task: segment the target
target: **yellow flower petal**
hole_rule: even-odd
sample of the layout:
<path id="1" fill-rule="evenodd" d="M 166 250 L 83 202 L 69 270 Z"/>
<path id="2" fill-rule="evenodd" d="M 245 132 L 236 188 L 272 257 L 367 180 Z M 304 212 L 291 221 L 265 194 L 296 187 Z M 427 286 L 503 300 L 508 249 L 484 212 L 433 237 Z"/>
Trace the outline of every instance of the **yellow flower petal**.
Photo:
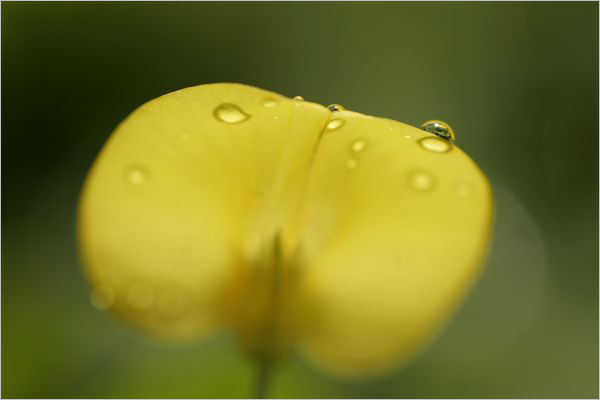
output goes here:
<path id="1" fill-rule="evenodd" d="M 338 127 L 325 131 L 314 160 L 295 235 L 301 248 L 305 266 L 303 288 L 316 303 L 316 323 L 305 337 L 304 348 L 309 357 L 331 372 L 350 376 L 375 374 L 408 358 L 426 343 L 450 314 L 476 276 L 488 243 L 492 218 L 492 194 L 486 178 L 475 164 L 457 147 L 422 130 L 392 121 L 344 111 L 335 113 Z"/>
<path id="2" fill-rule="evenodd" d="M 108 288 L 114 295 L 110 307 L 126 321 L 154 335 L 182 337 L 198 337 L 209 333 L 224 322 L 221 308 L 223 293 L 229 291 L 240 264 L 259 251 L 265 240 L 270 241 L 296 208 L 315 146 L 330 113 L 323 107 L 306 102 L 297 102 L 274 93 L 238 84 L 212 84 L 186 89 L 163 96 L 140 107 L 118 127 L 100 154 L 86 182 L 80 205 L 80 238 L 83 258 L 91 281 L 99 288 Z"/>

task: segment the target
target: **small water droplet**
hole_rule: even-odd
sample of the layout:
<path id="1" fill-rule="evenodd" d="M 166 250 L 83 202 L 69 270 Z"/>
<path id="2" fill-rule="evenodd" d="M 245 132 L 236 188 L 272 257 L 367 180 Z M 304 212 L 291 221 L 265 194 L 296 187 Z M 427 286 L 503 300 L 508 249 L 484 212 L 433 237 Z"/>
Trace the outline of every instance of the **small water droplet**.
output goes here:
<path id="1" fill-rule="evenodd" d="M 412 135 L 408 134 L 405 134 L 404 133 L 403 138 L 408 139 L 412 139 Z"/>
<path id="2" fill-rule="evenodd" d="M 425 192 L 431 190 L 435 184 L 433 176 L 427 172 L 420 170 L 410 172 L 409 177 L 409 183 L 412 188 L 416 190 Z"/>
<path id="3" fill-rule="evenodd" d="M 367 144 L 367 140 L 365 139 L 358 139 L 354 141 L 351 146 L 351 150 L 356 153 L 360 153 L 361 152 L 366 148 Z"/>
<path id="4" fill-rule="evenodd" d="M 150 178 L 150 174 L 148 170 L 144 167 L 138 164 L 133 164 L 126 168 L 124 173 L 126 181 L 133 186 L 140 186 L 146 184 Z"/>
<path id="5" fill-rule="evenodd" d="M 340 119 L 333 119 L 328 123 L 327 128 L 330 130 L 334 130 L 340 127 L 344 124 L 344 120 Z"/>
<path id="6" fill-rule="evenodd" d="M 226 123 L 235 124 L 240 123 L 249 119 L 250 115 L 244 112 L 241 108 L 234 104 L 228 103 L 223 103 L 214 109 L 213 113 L 216 118 L 221 121 Z"/>
<path id="7" fill-rule="evenodd" d="M 304 98 L 301 96 L 295 96 L 294 95 L 293 100 L 300 101 L 304 101 Z"/>
<path id="8" fill-rule="evenodd" d="M 341 106 L 343 105 L 336 104 L 332 104 L 326 107 L 332 112 L 336 112 L 345 110 L 345 107 Z"/>
<path id="9" fill-rule="evenodd" d="M 104 285 L 100 285 L 95 287 L 90 295 L 90 299 L 94 307 L 100 310 L 106 310 L 110 308 L 114 304 L 115 300 L 115 294 L 113 290 L 109 287 Z"/>
<path id="10" fill-rule="evenodd" d="M 157 307 L 160 312 L 167 316 L 173 316 L 180 315 L 185 310 L 186 304 L 183 295 L 175 291 L 171 291 L 161 294 L 157 301 Z"/>
<path id="11" fill-rule="evenodd" d="M 475 186 L 472 184 L 468 182 L 459 182 L 455 187 L 455 192 L 457 196 L 463 198 L 467 198 L 471 196 L 475 190 Z"/>
<path id="12" fill-rule="evenodd" d="M 128 289 L 127 296 L 127 302 L 133 309 L 138 310 L 144 310 L 149 308 L 152 304 L 154 300 L 154 293 L 152 288 L 147 285 L 143 284 L 135 284 Z"/>
<path id="13" fill-rule="evenodd" d="M 268 98 L 263 99 L 261 103 L 264 107 L 273 107 L 277 105 L 278 104 L 278 100 L 274 98 L 270 97 L 266 97 Z"/>
<path id="14" fill-rule="evenodd" d="M 440 153 L 444 153 L 450 151 L 452 145 L 448 142 L 444 140 L 434 137 L 426 137 L 419 140 L 420 145 L 425 149 L 431 152 Z"/>
<path id="15" fill-rule="evenodd" d="M 346 166 L 348 170 L 352 170 L 356 169 L 358 165 L 358 161 L 356 159 L 350 158 L 352 159 L 348 159 L 346 163 Z"/>
<path id="16" fill-rule="evenodd" d="M 450 126 L 450 125 L 442 121 L 438 120 L 430 120 L 425 122 L 421 125 L 421 129 L 438 136 L 454 144 L 456 138 L 454 130 Z"/>

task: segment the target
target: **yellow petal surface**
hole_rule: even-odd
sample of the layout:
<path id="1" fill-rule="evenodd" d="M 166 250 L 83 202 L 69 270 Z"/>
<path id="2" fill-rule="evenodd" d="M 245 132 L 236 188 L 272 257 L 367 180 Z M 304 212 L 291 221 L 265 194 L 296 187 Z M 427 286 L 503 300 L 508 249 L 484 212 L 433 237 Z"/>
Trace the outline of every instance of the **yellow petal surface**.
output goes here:
<path id="1" fill-rule="evenodd" d="M 153 335 L 184 338 L 206 335 L 223 323 L 221 305 L 223 292 L 228 292 L 240 266 L 259 252 L 264 240 L 270 240 L 298 204 L 314 149 L 330 113 L 324 107 L 301 101 L 295 101 L 270 92 L 238 84 L 210 84 L 182 90 L 158 98 L 137 109 L 115 131 L 97 159 L 86 181 L 80 205 L 80 237 L 82 256 L 88 274 L 95 287 L 92 298 L 99 307 L 112 309 L 125 321 Z"/>
<path id="2" fill-rule="evenodd" d="M 317 150 L 296 231 L 296 236 L 303 255 L 304 272 L 301 289 L 317 302 L 315 323 L 305 337 L 303 347 L 307 355 L 327 370 L 347 376 L 368 376 L 394 366 L 411 356 L 427 342 L 447 318 L 476 276 L 487 246 L 492 218 L 492 194 L 486 178 L 475 164 L 458 147 L 419 129 L 394 121 L 343 111 L 334 114 Z"/>

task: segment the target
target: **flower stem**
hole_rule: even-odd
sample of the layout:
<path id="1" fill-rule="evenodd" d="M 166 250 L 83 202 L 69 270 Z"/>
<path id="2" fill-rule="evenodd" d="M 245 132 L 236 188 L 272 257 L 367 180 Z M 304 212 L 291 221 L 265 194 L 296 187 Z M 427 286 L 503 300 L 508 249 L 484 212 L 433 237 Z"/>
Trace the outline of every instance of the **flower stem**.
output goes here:
<path id="1" fill-rule="evenodd" d="M 266 357 L 258 360 L 257 367 L 257 373 L 255 386 L 254 391 L 254 398 L 259 399 L 264 399 L 268 398 L 268 392 L 272 369 L 272 360 Z"/>

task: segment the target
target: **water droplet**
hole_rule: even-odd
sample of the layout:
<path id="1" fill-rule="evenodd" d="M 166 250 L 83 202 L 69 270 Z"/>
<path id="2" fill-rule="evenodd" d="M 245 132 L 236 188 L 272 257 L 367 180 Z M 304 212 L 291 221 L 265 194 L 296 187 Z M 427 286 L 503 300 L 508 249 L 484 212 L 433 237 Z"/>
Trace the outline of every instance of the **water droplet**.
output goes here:
<path id="1" fill-rule="evenodd" d="M 338 119 L 333 119 L 328 123 L 327 128 L 330 130 L 334 130 L 340 127 L 344 124 L 344 120 Z"/>
<path id="2" fill-rule="evenodd" d="M 95 287 L 90 295 L 90 299 L 94 307 L 100 310 L 106 310 L 110 308 L 114 304 L 115 300 L 115 293 L 109 286 L 100 285 Z"/>
<path id="3" fill-rule="evenodd" d="M 408 139 L 412 139 L 412 135 L 408 134 L 405 134 L 404 133 L 403 138 Z"/>
<path id="4" fill-rule="evenodd" d="M 351 146 L 351 150 L 356 153 L 360 153 L 361 152 L 366 148 L 367 144 L 367 140 L 363 139 L 358 139 L 354 141 Z"/>
<path id="5" fill-rule="evenodd" d="M 127 295 L 127 302 L 133 309 L 138 310 L 144 310 L 149 308 L 152 304 L 154 300 L 154 293 L 152 288 L 147 285 L 143 284 L 136 284 L 129 288 Z"/>
<path id="6" fill-rule="evenodd" d="M 277 105 L 278 104 L 278 100 L 274 98 L 270 97 L 266 97 L 268 98 L 263 99 L 261 103 L 264 107 L 273 107 Z"/>
<path id="7" fill-rule="evenodd" d="M 346 110 L 344 109 L 346 108 L 341 105 L 337 104 L 332 104 L 327 107 L 330 111 L 334 112 Z"/>
<path id="8" fill-rule="evenodd" d="M 127 167 L 124 174 L 126 181 L 130 184 L 134 186 L 140 186 L 145 184 L 149 181 L 150 177 L 150 173 L 146 168 L 138 164 L 134 164 L 128 167 Z"/>
<path id="9" fill-rule="evenodd" d="M 450 126 L 450 125 L 442 121 L 436 120 L 429 120 L 421 125 L 421 129 L 438 136 L 454 144 L 456 138 L 454 130 Z"/>
<path id="10" fill-rule="evenodd" d="M 214 109 L 213 113 L 216 118 L 221 121 L 226 123 L 235 124 L 245 121 L 250 118 L 250 115 L 246 113 L 240 108 L 237 105 L 229 103 L 223 103 Z"/>
<path id="11" fill-rule="evenodd" d="M 444 140 L 433 137 L 426 137 L 419 140 L 420 145 L 425 149 L 432 152 L 439 153 L 443 153 L 447 152 L 451 150 L 451 144 Z"/>
<path id="12" fill-rule="evenodd" d="M 348 170 L 352 170 L 356 169 L 358 165 L 358 161 L 356 159 L 350 158 L 352 159 L 348 159 L 347 163 L 346 161 L 346 166 Z"/>
<path id="13" fill-rule="evenodd" d="M 468 182 L 459 182 L 455 187 L 455 192 L 457 196 L 463 198 L 467 198 L 471 196 L 475 190 L 475 186 L 472 184 Z"/>
<path id="14" fill-rule="evenodd" d="M 160 312 L 167 316 L 175 316 L 180 314 L 184 311 L 186 306 L 185 301 L 183 295 L 179 293 L 174 291 L 170 291 L 162 294 L 157 301 L 157 307 Z"/>
<path id="15" fill-rule="evenodd" d="M 419 191 L 424 191 L 422 192 L 428 191 L 432 189 L 434 185 L 434 179 L 432 175 L 427 172 L 420 170 L 410 172 L 409 177 L 409 183 L 412 188 Z"/>
<path id="16" fill-rule="evenodd" d="M 295 96 L 294 95 L 293 100 L 300 101 L 304 101 L 304 98 L 301 96 Z"/>

